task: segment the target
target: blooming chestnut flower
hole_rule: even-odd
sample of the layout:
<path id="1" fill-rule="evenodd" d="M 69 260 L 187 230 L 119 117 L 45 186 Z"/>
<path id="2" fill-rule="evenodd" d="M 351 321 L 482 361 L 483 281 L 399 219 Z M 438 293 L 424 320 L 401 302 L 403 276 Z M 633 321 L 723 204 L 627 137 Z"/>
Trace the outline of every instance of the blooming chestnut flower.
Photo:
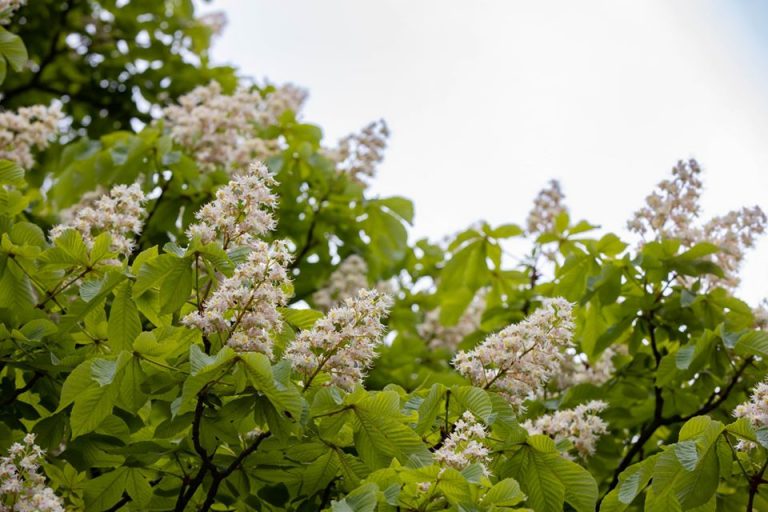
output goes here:
<path id="1" fill-rule="evenodd" d="M 607 408 L 607 403 L 600 401 L 591 401 L 571 409 L 557 411 L 552 414 L 542 416 L 534 420 L 528 420 L 521 424 L 531 435 L 543 434 L 553 438 L 556 443 L 566 440 L 571 442 L 579 455 L 585 459 L 594 454 L 598 438 L 607 432 L 607 424 L 597 414 Z"/>
<path id="2" fill-rule="evenodd" d="M 486 476 L 491 475 L 487 467 L 489 461 L 489 450 L 483 443 L 488 434 L 484 426 L 478 422 L 471 412 L 466 411 L 459 420 L 455 423 L 453 432 L 446 438 L 443 444 L 434 454 L 434 458 L 437 463 L 453 468 L 460 471 L 474 463 L 480 464 Z"/>
<path id="3" fill-rule="evenodd" d="M 218 189 L 214 200 L 204 205 L 196 214 L 198 222 L 189 226 L 187 233 L 188 238 L 200 238 L 203 243 L 208 243 L 221 239 L 225 249 L 230 246 L 253 246 L 258 244 L 259 237 L 273 230 L 276 224 L 272 211 L 277 205 L 277 197 L 270 189 L 278 184 L 265 165 L 261 163 L 252 163 L 246 172 L 233 177 L 228 184 Z"/>
<path id="4" fill-rule="evenodd" d="M 308 387 L 321 370 L 330 375 L 332 384 L 349 391 L 362 381 L 376 354 L 376 350 L 380 343 L 384 330 L 381 319 L 388 311 L 391 306 L 391 297 L 374 290 L 360 290 L 356 297 L 346 299 L 342 306 L 332 308 L 324 318 L 318 320 L 311 329 L 300 332 L 288 346 L 285 353 L 285 358 L 290 361 L 294 369 L 305 378 L 304 385 Z"/>
<path id="5" fill-rule="evenodd" d="M 80 232 L 87 247 L 92 248 L 95 237 L 100 233 L 107 232 L 111 235 L 111 251 L 127 256 L 134 250 L 134 238 L 141 233 L 146 212 L 144 205 L 146 198 L 138 183 L 130 185 L 116 185 L 107 193 L 95 199 L 91 195 L 87 195 L 63 216 L 63 223 L 54 227 L 50 233 L 50 237 L 53 241 L 68 229 L 74 229 Z"/>
<path id="6" fill-rule="evenodd" d="M 15 443 L 8 449 L 8 455 L 0 458 L 0 512 L 64 512 L 64 507 L 60 499 L 55 494 L 53 490 L 45 485 L 45 477 L 40 471 L 41 463 L 45 452 L 35 444 L 35 434 L 29 433 L 24 438 L 23 443 Z M 12 508 L 3 504 L 7 496 L 11 497 Z"/>
<path id="7" fill-rule="evenodd" d="M 179 104 L 166 107 L 163 111 L 163 117 L 173 139 L 194 155 L 202 170 L 207 171 L 223 168 L 228 171 L 243 168 L 254 159 L 261 160 L 280 151 L 280 145 L 276 139 L 264 139 L 259 136 L 258 130 L 278 123 L 283 113 L 289 110 L 298 113 L 307 96 L 307 92 L 288 83 L 263 94 L 259 91 L 242 88 L 229 95 L 223 94 L 220 84 L 214 81 L 206 86 L 199 86 L 179 99 Z M 217 25 L 222 20 L 215 20 Z"/>
<path id="8" fill-rule="evenodd" d="M 572 305 L 563 298 L 545 299 L 540 308 L 535 311 L 520 323 L 511 325 L 502 330 L 487 337 L 484 342 L 472 350 L 458 352 L 453 360 L 453 365 L 461 375 L 465 376 L 476 386 L 497 391 L 503 395 L 511 404 L 521 410 L 523 402 L 528 398 L 535 396 L 545 386 L 547 381 L 560 370 L 564 360 L 563 350 L 571 345 L 574 325 L 572 317 Z"/>
<path id="9" fill-rule="evenodd" d="M 19 108 L 16 112 L 10 111 L 0 112 L 0 159 L 6 159 L 14 162 L 24 169 L 30 169 L 34 164 L 32 149 L 44 150 L 49 144 L 50 140 L 59 130 L 59 123 L 65 118 L 58 103 L 50 106 L 38 105 Z M 9 9 L 13 10 L 19 7 L 19 2 L 9 2 L 0 0 L 0 16 Z"/>

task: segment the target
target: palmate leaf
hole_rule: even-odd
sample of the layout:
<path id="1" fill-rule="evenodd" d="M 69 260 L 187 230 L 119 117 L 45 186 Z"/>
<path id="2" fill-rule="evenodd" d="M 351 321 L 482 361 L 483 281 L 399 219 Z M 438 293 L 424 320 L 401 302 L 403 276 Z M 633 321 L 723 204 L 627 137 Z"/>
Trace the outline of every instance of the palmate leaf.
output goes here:
<path id="1" fill-rule="evenodd" d="M 334 512 L 373 512 L 376 510 L 377 496 L 379 489 L 377 485 L 370 483 L 356 489 L 349 494 L 342 500 L 332 502 L 331 509 Z"/>
<path id="2" fill-rule="evenodd" d="M 511 476 L 519 482 L 522 490 L 527 496 L 526 504 L 536 511 L 562 510 L 565 501 L 578 512 L 594 512 L 598 496 L 598 487 L 593 477 L 587 470 L 575 463 L 564 458 L 558 453 L 553 441 L 547 436 L 532 436 L 511 459 Z"/>
<path id="3" fill-rule="evenodd" d="M 96 511 L 107 510 L 119 501 L 128 483 L 130 472 L 129 467 L 119 467 L 113 471 L 105 473 L 97 477 L 87 481 L 84 485 L 84 497 L 87 509 Z"/>
<path id="4" fill-rule="evenodd" d="M 111 306 L 108 325 L 108 333 L 109 343 L 114 351 L 129 350 L 131 347 L 135 338 L 140 334 L 142 329 L 138 309 L 132 298 L 131 282 L 123 282 L 114 290 L 114 299 Z"/>
<path id="5" fill-rule="evenodd" d="M 372 470 L 387 466 L 394 457 L 402 464 L 411 467 L 418 467 L 431 462 L 431 454 L 419 436 L 411 429 L 405 426 L 400 420 L 399 397 L 395 392 L 383 391 L 370 396 L 355 404 L 352 408 L 358 421 L 359 427 L 355 435 L 355 444 L 362 459 Z"/>

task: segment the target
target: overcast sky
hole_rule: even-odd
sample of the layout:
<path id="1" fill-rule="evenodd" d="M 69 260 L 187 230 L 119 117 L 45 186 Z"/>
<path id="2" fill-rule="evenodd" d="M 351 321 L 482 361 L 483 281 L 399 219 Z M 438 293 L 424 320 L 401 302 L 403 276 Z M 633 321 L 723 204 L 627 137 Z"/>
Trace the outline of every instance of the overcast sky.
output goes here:
<path id="1" fill-rule="evenodd" d="M 768 20 L 768 5 L 760 0 L 606 0 L 564 1 L 344 0 L 215 0 L 202 10 L 225 10 L 230 22 L 215 44 L 213 59 L 237 65 L 245 75 L 302 85 L 311 91 L 303 119 L 322 125 L 329 143 L 377 118 L 385 118 L 392 132 L 389 150 L 372 190 L 383 195 L 404 195 L 416 201 L 414 236 L 442 237 L 481 219 L 494 223 L 523 222 L 534 196 L 550 178 L 560 179 L 571 213 L 618 233 L 656 183 L 666 177 L 678 159 L 696 158 L 704 170 L 704 218 L 742 206 L 758 204 L 768 212 L 768 37 L 763 33 Z M 768 240 L 763 240 L 744 266 L 742 296 L 753 304 L 768 294 Z"/>

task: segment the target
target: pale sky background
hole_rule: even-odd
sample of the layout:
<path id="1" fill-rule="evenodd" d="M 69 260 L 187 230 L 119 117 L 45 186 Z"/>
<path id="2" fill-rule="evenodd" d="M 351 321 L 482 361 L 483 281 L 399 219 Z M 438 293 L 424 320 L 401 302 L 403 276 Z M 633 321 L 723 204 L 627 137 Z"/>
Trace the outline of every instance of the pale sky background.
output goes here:
<path id="1" fill-rule="evenodd" d="M 768 212 L 768 82 L 768 3 L 760 0 L 586 0 L 582 1 L 396 0 L 214 0 L 201 11 L 225 10 L 230 24 L 214 45 L 213 60 L 236 64 L 244 75 L 301 85 L 311 91 L 303 119 L 321 125 L 329 143 L 377 118 L 385 118 L 392 132 L 386 159 L 371 190 L 381 195 L 405 195 L 416 202 L 416 222 L 411 234 L 436 239 L 483 219 L 493 223 L 524 222 L 534 196 L 550 178 L 560 179 L 572 217 L 585 219 L 623 235 L 625 222 L 658 182 L 668 176 L 677 159 L 695 157 L 704 169 L 704 218 L 756 203 Z M 743 267 L 741 296 L 753 304 L 768 294 L 768 239 L 762 239 Z"/>

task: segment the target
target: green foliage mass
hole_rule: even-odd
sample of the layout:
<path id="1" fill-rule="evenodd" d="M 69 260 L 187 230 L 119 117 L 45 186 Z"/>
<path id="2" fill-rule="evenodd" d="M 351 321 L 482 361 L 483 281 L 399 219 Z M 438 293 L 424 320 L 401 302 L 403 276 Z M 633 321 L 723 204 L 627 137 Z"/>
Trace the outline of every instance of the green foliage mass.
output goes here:
<path id="1" fill-rule="evenodd" d="M 47 453 L 44 469 L 49 484 L 72 510 L 294 510 L 372 511 L 377 510 L 693 511 L 768 510 L 763 474 L 768 463 L 768 432 L 743 419 L 733 421 L 732 411 L 765 376 L 768 334 L 756 329 L 752 309 L 724 289 L 701 287 L 701 280 L 722 273 L 708 257 L 719 248 L 704 243 L 684 250 L 678 240 L 664 239 L 633 249 L 614 235 L 592 236 L 595 227 L 561 212 L 549 232 L 528 239 L 532 255 L 515 264 L 503 256 L 507 240 L 525 235 L 517 225 L 480 225 L 457 234 L 445 245 L 407 237 L 414 210 L 408 199 L 374 197 L 337 168 L 321 149 L 322 131 L 287 112 L 276 125 L 262 128 L 285 145 L 266 162 L 279 183 L 278 227 L 266 239 L 288 239 L 295 249 L 290 305 L 282 310 L 283 329 L 274 335 L 280 348 L 322 316 L 312 298 L 346 256 L 359 254 L 368 264 L 368 285 L 393 278 L 399 292 L 387 323 L 390 334 L 364 384 L 350 392 L 321 384 L 304 389 L 286 361 L 253 352 L 238 352 L 181 324 L 179 319 L 200 305 L 202 295 L 244 260 L 243 250 L 189 241 L 184 233 L 195 213 L 230 178 L 225 169 L 205 173 L 159 123 L 130 132 L 131 119 L 150 122 L 149 107 L 169 104 L 191 88 L 216 78 L 230 92 L 237 83 L 233 70 L 208 65 L 209 29 L 195 19 L 191 1 L 29 1 L 0 32 L 2 106 L 9 109 L 60 99 L 73 123 L 71 133 L 38 157 L 36 165 L 25 172 L 10 160 L 0 164 L 0 450 L 32 432 Z M 525 412 L 516 411 L 495 391 L 472 386 L 450 366 L 452 352 L 431 347 L 419 327 L 436 307 L 444 329 L 457 324 L 479 290 L 485 290 L 482 321 L 460 341 L 463 350 L 534 311 L 546 297 L 561 296 L 574 303 L 576 349 L 594 364 L 608 348 L 616 350 L 615 370 L 604 383 L 584 382 L 559 391 L 551 382 L 545 395 L 529 399 Z M 46 234 L 62 212 L 91 190 L 139 180 L 151 196 L 149 218 L 133 254 L 116 262 L 105 233 L 90 246 L 72 229 L 51 243 Z M 609 405 L 601 415 L 609 427 L 591 458 L 572 458 L 572 446 L 522 429 L 522 421 L 598 399 Z M 467 410 L 488 430 L 489 475 L 476 463 L 459 470 L 439 465 L 432 456 Z M 755 445 L 750 451 L 734 449 L 744 440 Z"/>

